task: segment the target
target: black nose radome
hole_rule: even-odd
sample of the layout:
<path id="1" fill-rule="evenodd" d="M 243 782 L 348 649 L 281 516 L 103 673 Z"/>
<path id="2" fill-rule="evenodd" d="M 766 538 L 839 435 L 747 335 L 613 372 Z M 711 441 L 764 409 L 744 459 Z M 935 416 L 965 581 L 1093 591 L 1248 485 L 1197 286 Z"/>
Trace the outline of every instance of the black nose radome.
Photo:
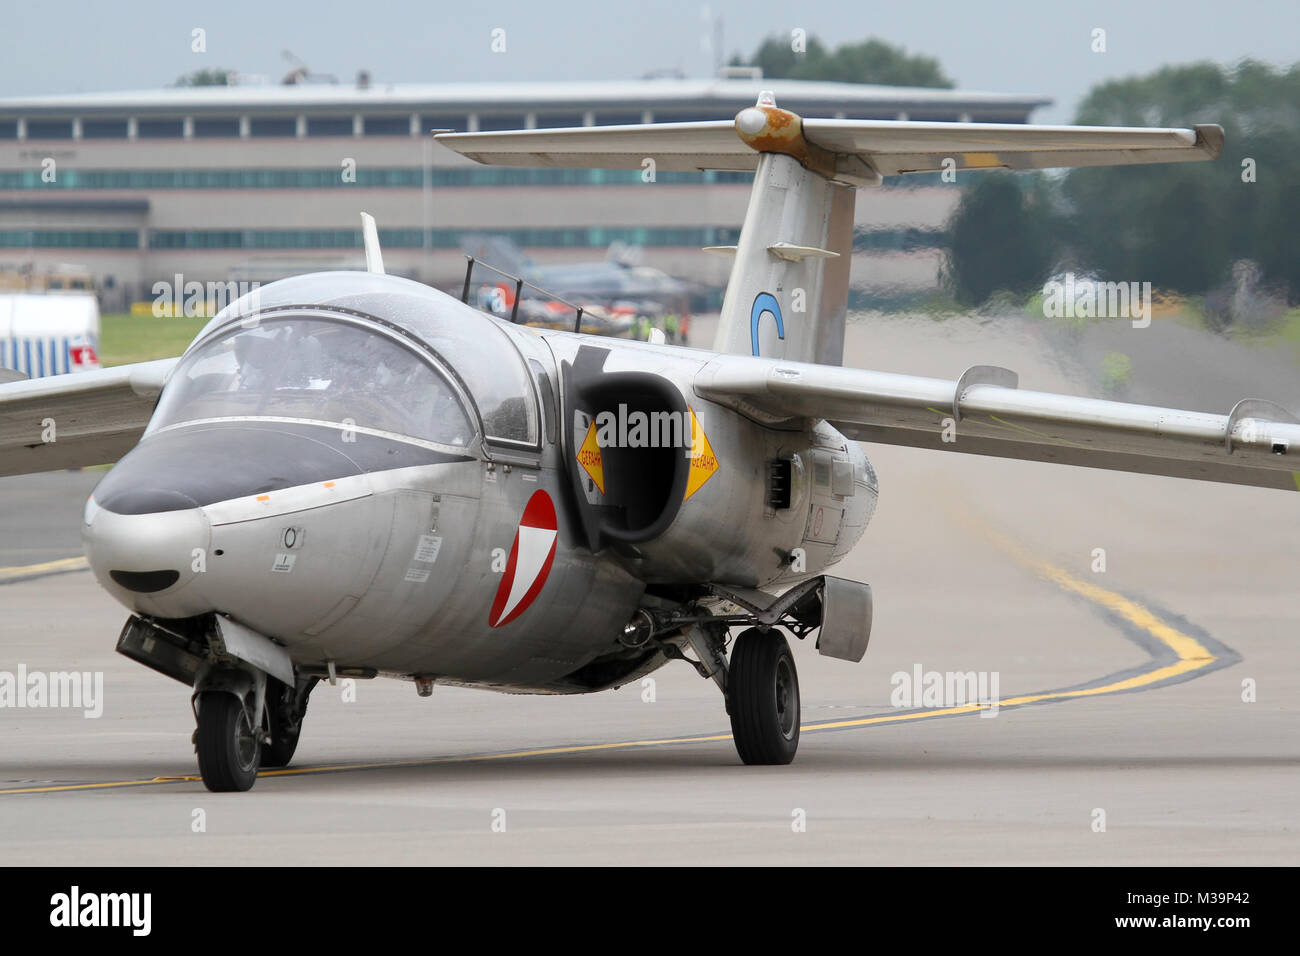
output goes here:
<path id="1" fill-rule="evenodd" d="M 446 454 L 412 444 L 359 433 L 345 436 L 342 427 L 242 421 L 235 423 L 190 426 L 145 437 L 97 486 L 93 495 L 98 506 L 122 516 L 188 510 L 222 501 L 303 485 L 359 475 L 368 472 L 442 462 L 469 460 L 467 456 Z"/>
<path id="2" fill-rule="evenodd" d="M 193 509 L 199 506 L 199 502 L 192 497 L 180 491 L 143 485 L 131 485 L 115 491 L 107 496 L 111 504 L 110 510 L 120 514 L 145 514 Z"/>
<path id="3" fill-rule="evenodd" d="M 160 570 L 144 572 L 133 572 L 117 570 L 110 570 L 109 574 L 113 581 L 125 589 L 139 593 L 152 593 L 164 590 L 176 583 L 180 576 L 179 572 L 175 570 Z"/>

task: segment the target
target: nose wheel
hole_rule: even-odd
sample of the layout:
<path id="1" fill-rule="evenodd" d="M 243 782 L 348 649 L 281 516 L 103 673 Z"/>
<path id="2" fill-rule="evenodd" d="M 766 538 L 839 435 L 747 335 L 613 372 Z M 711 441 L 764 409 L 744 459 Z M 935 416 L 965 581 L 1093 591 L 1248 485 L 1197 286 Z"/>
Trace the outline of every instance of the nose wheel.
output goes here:
<path id="1" fill-rule="evenodd" d="M 726 679 L 727 706 L 735 745 L 743 763 L 754 765 L 790 764 L 797 750 L 800 731 L 800 693 L 794 659 L 784 635 L 776 629 L 763 630 L 755 627 L 741 633 L 734 643 Z"/>
<path id="2" fill-rule="evenodd" d="M 226 691 L 205 691 L 196 697 L 197 725 L 195 740 L 200 772 L 205 786 L 214 792 L 248 791 L 255 783 L 261 758 L 261 731 L 249 719 L 248 710 L 240 696 Z"/>

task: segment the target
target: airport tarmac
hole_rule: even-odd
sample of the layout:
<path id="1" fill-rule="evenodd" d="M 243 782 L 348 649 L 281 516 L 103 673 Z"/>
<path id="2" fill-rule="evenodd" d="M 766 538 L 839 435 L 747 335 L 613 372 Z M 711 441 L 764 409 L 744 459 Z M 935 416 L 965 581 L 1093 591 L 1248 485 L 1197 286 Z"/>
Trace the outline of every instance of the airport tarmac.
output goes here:
<path id="1" fill-rule="evenodd" d="M 197 781 L 188 690 L 113 652 L 125 614 L 76 563 L 81 505 L 102 473 L 90 471 L 0 480 L 0 569 L 37 566 L 37 572 L 0 571 L 0 670 L 103 672 L 103 716 L 88 720 L 79 709 L 0 709 L 0 859 L 6 864 L 760 864 L 1296 864 L 1300 858 L 1295 796 L 1300 788 L 1300 615 L 1296 594 L 1300 499 L 1281 492 L 868 445 L 881 481 L 880 507 L 861 544 L 833 573 L 872 583 L 876 615 L 869 651 L 860 665 L 818 657 L 812 646 L 795 646 L 803 698 L 803 738 L 793 766 L 748 768 L 737 759 L 718 690 L 680 662 L 622 690 L 584 697 L 520 697 L 441 687 L 422 700 L 408 682 L 371 681 L 316 689 L 292 772 L 264 775 L 249 794 L 211 794 Z M 1019 371 L 1023 388 L 1091 393 L 1085 354 L 1022 322 L 968 318 L 945 321 L 861 318 L 849 325 L 847 364 L 955 379 L 969 363 L 1001 364 Z M 1218 393 L 1269 398 L 1300 408 L 1295 366 L 1166 322 L 1145 330 L 1108 330 L 1133 357 L 1133 388 L 1142 399 L 1224 412 Z M 896 675 L 921 671 L 996 674 L 1001 708 L 989 718 L 973 708 L 895 706 Z M 1167 361 L 1171 348 L 1190 356 L 1184 365 Z"/>

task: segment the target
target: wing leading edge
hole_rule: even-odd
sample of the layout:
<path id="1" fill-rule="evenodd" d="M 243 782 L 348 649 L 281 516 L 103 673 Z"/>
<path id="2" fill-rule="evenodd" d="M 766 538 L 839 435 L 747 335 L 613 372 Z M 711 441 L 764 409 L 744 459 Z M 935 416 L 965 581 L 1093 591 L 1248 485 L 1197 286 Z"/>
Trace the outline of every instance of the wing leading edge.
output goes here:
<path id="1" fill-rule="evenodd" d="M 177 359 L 168 359 L 92 371 L 0 384 L 0 477 L 115 462 L 136 445 L 151 417 L 159 393 Z"/>
<path id="2" fill-rule="evenodd" d="M 1284 408 L 1262 400 L 1243 400 L 1226 415 L 1131 404 L 1019 389 L 1014 372 L 989 366 L 974 366 L 957 381 L 781 361 L 719 357 L 700 370 L 694 388 L 700 396 L 772 425 L 804 418 L 825 418 L 847 436 L 862 441 L 1300 491 L 1300 421 Z"/>

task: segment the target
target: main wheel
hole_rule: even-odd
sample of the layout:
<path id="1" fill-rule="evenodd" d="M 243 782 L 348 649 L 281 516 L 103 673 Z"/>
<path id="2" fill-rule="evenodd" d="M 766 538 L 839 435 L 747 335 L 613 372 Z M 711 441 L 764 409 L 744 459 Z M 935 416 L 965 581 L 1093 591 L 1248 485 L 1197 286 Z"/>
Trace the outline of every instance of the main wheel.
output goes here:
<path id="1" fill-rule="evenodd" d="M 243 702 L 234 694 L 224 691 L 205 691 L 198 696 L 197 750 L 200 773 L 206 787 L 214 792 L 247 791 L 255 784 L 260 760 L 260 734 L 250 723 Z"/>
<path id="2" fill-rule="evenodd" d="M 292 708 L 295 689 L 272 677 L 268 677 L 266 710 L 268 731 L 271 739 L 270 744 L 262 746 L 261 765 L 270 768 L 285 767 L 290 763 L 297 747 L 302 727 L 302 718 L 305 714 L 306 700 L 296 722 L 292 721 Z"/>
<path id="3" fill-rule="evenodd" d="M 800 730 L 800 697 L 795 663 L 786 639 L 779 631 L 750 628 L 738 636 L 732 653 L 727 676 L 727 702 L 735 745 L 743 763 L 760 765 L 789 764 L 797 751 Z"/>

